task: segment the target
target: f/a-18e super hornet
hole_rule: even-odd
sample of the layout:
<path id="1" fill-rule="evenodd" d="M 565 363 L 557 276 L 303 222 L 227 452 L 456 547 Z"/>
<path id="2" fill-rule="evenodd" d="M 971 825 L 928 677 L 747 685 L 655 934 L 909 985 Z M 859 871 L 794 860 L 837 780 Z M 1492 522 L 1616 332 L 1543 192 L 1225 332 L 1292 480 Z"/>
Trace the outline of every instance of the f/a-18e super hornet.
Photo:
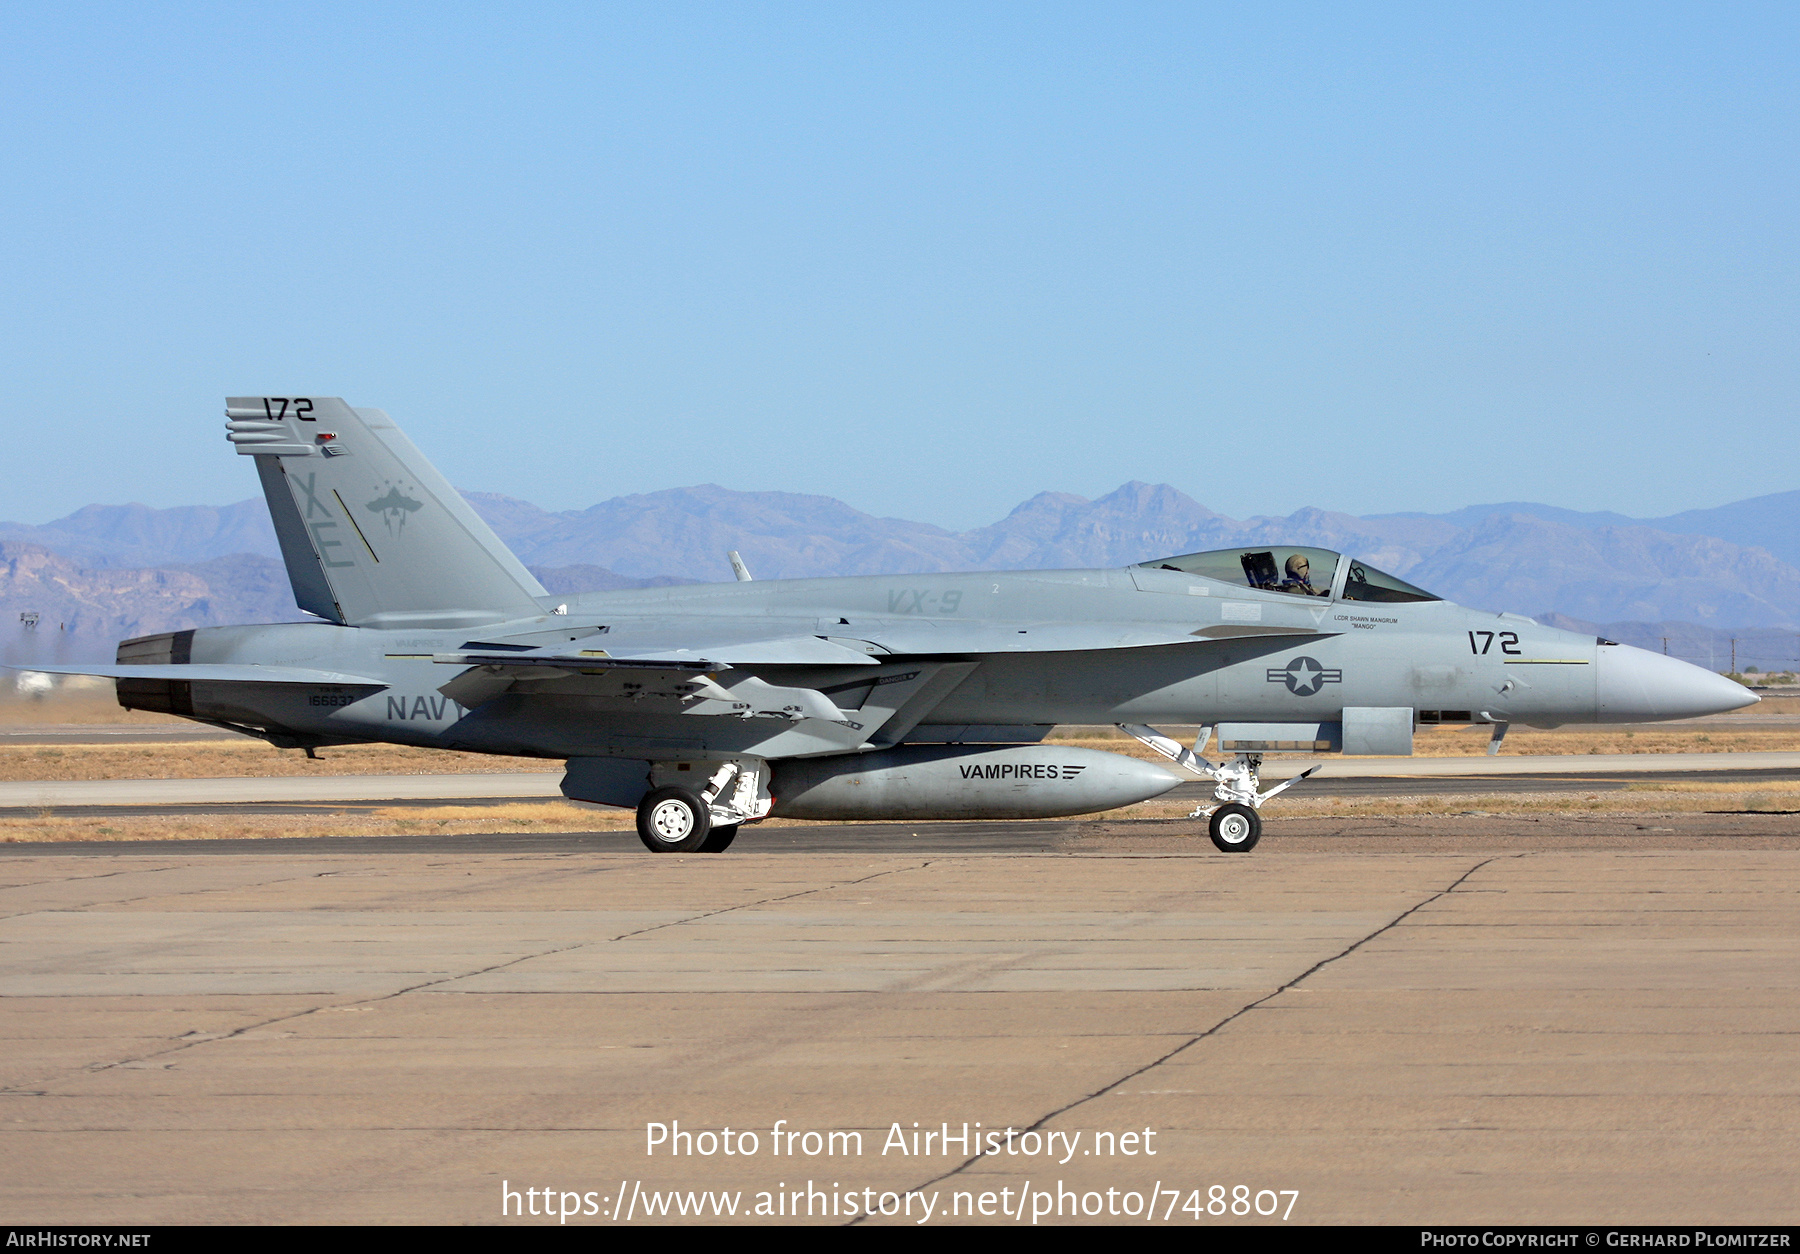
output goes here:
<path id="1" fill-rule="evenodd" d="M 1288 784 L 1263 790 L 1257 774 L 1266 751 L 1408 754 L 1419 723 L 1490 723 L 1496 749 L 1508 725 L 1652 721 L 1728 711 L 1757 700 L 1738 684 L 1678 660 L 1518 617 L 1460 608 L 1356 559 L 1318 548 L 1260 545 L 1157 559 L 1124 568 L 753 581 L 734 553 L 735 583 L 550 596 L 383 412 L 316 397 L 228 399 L 228 440 L 255 460 L 298 606 L 318 621 L 177 631 L 121 642 L 114 666 L 36 668 L 115 676 L 120 704 L 249 732 L 287 749 L 380 742 L 567 761 L 562 792 L 580 801 L 635 808 L 643 844 L 656 851 L 722 851 L 742 826 L 772 815 L 819 819 L 1029 818 L 1090 813 L 1155 798 L 1185 777 L 1152 761 L 1042 742 L 1055 724 L 1118 724 L 1188 775 L 1213 781 L 1215 805 L 1201 807 L 1218 849 L 1247 851 L 1260 837 L 1259 807 Z M 1191 749 L 1152 729 L 1157 722 L 1202 726 Z M 1221 760 L 1203 756 L 1216 733 Z"/>

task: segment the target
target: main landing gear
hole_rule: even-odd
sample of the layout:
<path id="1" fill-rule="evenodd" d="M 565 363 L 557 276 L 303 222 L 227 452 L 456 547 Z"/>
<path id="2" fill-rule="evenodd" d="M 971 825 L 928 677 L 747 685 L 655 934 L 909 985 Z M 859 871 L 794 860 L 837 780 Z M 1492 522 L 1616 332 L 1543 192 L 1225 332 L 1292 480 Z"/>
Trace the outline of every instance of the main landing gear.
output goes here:
<path id="1" fill-rule="evenodd" d="M 644 846 L 655 852 L 723 852 L 734 840 L 743 822 L 762 818 L 769 808 L 766 800 L 758 797 L 759 767 L 735 761 L 719 765 L 700 792 L 679 785 L 654 788 L 640 801 L 637 812 L 637 829 Z"/>
<path id="2" fill-rule="evenodd" d="M 739 828 L 735 824 L 714 826 L 709 806 L 690 790 L 679 787 L 666 787 L 649 792 L 640 803 L 637 815 L 637 825 L 640 838 L 647 847 L 656 852 L 721 852 L 733 841 Z"/>
<path id="3" fill-rule="evenodd" d="M 1211 736 L 1211 728 L 1204 728 L 1192 751 L 1147 725 L 1118 725 L 1119 729 L 1194 774 L 1215 782 L 1214 798 L 1220 805 L 1197 807 L 1188 818 L 1209 818 L 1209 835 L 1216 848 L 1223 852 L 1248 852 L 1259 842 L 1262 826 L 1259 809 L 1269 799 L 1311 775 L 1317 769 L 1316 765 L 1267 791 L 1260 791 L 1258 773 L 1263 760 L 1262 753 L 1237 753 L 1234 762 L 1215 764 L 1197 755 Z"/>

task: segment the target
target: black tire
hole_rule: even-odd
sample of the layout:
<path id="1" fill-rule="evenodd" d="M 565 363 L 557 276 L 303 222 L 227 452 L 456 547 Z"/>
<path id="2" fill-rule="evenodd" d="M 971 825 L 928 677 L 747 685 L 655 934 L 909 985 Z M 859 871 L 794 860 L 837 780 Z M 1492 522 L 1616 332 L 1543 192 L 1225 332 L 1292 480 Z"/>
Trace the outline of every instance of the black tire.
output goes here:
<path id="1" fill-rule="evenodd" d="M 1216 848 L 1223 852 L 1232 853 L 1248 852 L 1255 847 L 1260 838 L 1262 823 L 1257 811 L 1246 805 L 1231 803 L 1219 807 L 1210 817 L 1209 834 Z"/>
<path id="2" fill-rule="evenodd" d="M 696 793 L 682 787 L 666 787 L 651 791 L 640 802 L 637 813 L 637 826 L 640 838 L 646 847 L 655 852 L 699 852 L 705 847 L 712 830 L 709 809 Z"/>
<path id="3" fill-rule="evenodd" d="M 739 832 L 740 824 L 714 825 L 708 837 L 701 847 L 701 852 L 723 852 L 729 847 Z"/>

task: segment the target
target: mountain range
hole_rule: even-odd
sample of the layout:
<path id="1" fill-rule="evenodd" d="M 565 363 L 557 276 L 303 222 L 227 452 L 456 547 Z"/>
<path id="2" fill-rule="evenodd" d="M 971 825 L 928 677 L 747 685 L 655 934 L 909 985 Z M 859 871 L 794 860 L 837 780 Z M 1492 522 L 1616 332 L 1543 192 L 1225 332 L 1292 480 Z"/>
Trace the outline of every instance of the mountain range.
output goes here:
<path id="1" fill-rule="evenodd" d="M 1317 509 L 1237 520 L 1215 512 L 1170 486 L 1132 482 L 1094 501 L 1064 493 L 1041 492 L 989 526 L 956 533 L 927 523 L 876 517 L 825 496 L 741 492 L 711 484 L 615 498 L 582 510 L 552 511 L 500 494 L 467 492 L 469 502 L 553 592 L 731 579 L 725 551 L 737 548 L 758 578 L 1122 565 L 1163 555 L 1244 544 L 1290 543 L 1343 550 L 1461 604 L 1596 624 L 1632 624 L 1664 635 L 1663 624 L 1692 624 L 1706 638 L 1738 629 L 1800 629 L 1800 491 L 1657 518 L 1579 512 L 1528 502 L 1473 506 L 1443 514 L 1399 513 L 1361 517 Z M 89 506 L 46 525 L 0 523 L 0 612 L 34 610 L 79 635 L 107 638 L 223 622 L 268 621 L 296 618 L 264 503 L 257 498 L 222 507 Z"/>

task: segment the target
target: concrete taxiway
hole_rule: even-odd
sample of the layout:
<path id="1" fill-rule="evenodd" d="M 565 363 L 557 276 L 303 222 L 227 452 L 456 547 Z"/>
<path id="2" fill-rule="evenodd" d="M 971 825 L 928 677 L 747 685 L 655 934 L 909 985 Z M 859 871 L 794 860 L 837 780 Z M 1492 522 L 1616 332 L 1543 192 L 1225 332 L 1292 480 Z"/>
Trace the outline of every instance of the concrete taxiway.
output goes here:
<path id="1" fill-rule="evenodd" d="M 762 1190 L 843 1214 L 844 1197 L 935 1196 L 935 1219 L 965 1197 L 1073 1196 L 1103 1207 L 1173 1188 L 1177 1223 L 1191 1194 L 1297 1190 L 1291 1222 L 1794 1223 L 1800 1214 L 1793 1164 L 1800 1153 L 1800 844 L 1787 817 L 1747 816 L 1759 839 L 1681 829 L 1709 816 L 1675 816 L 1648 839 L 1562 840 L 1560 827 L 1517 840 L 1491 819 L 1414 820 L 1366 841 L 1345 824 L 1279 820 L 1251 856 L 1091 829 L 1030 853 L 866 845 L 659 858 L 631 848 L 452 844 L 376 853 L 358 845 L 206 855 L 163 847 L 98 858 L 44 851 L 0 860 L 0 1200 L 16 1223 L 499 1222 L 504 1188 L 594 1195 L 591 1222 L 636 1222 L 667 1189 L 724 1192 L 750 1211 Z M 894 1152 L 891 1137 L 967 1124 L 1016 1135 L 993 1155 Z M 756 1153 L 645 1154 L 647 1126 L 758 1133 Z M 862 1133 L 860 1155 L 848 1152 L 771 1152 L 775 1130 Z"/>

